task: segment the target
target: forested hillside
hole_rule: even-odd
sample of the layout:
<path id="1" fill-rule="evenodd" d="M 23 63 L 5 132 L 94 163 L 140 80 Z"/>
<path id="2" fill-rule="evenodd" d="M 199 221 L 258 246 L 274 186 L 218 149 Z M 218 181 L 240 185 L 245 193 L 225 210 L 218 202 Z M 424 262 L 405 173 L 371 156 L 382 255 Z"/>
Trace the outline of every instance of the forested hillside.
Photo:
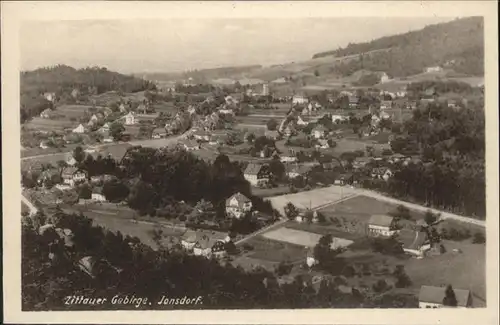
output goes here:
<path id="1" fill-rule="evenodd" d="M 131 93 L 154 88 L 154 84 L 135 77 L 125 75 L 115 72 L 109 71 L 105 68 L 95 67 L 90 68 L 78 69 L 63 65 L 59 65 L 54 67 L 42 68 L 32 71 L 21 72 L 20 80 L 21 102 L 21 122 L 35 115 L 37 115 L 46 108 L 50 107 L 51 103 L 44 98 L 43 94 L 47 92 L 55 93 L 56 99 L 65 100 L 78 97 L 84 97 L 87 95 L 98 94 L 113 90 Z"/>
<path id="2" fill-rule="evenodd" d="M 468 17 L 450 22 L 428 26 L 421 30 L 380 38 L 370 42 L 350 44 L 344 48 L 315 54 L 312 58 L 319 58 L 327 56 L 334 56 L 339 57 L 351 55 L 361 55 L 358 59 L 336 66 L 337 72 L 347 75 L 360 69 L 365 69 L 377 71 L 384 71 L 394 76 L 405 76 L 420 73 L 425 67 L 439 65 L 448 67 L 458 72 L 473 75 L 482 75 L 484 71 L 484 42 L 483 19 L 479 17 Z M 380 51 L 372 53 L 367 52 L 385 49 L 388 51 Z"/>

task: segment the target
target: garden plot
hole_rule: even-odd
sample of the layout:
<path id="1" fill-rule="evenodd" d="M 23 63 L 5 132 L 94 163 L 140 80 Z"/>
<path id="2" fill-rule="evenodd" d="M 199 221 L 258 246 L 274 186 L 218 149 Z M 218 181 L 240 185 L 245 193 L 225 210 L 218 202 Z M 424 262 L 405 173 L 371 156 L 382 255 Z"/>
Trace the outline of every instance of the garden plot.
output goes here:
<path id="1" fill-rule="evenodd" d="M 278 229 L 262 234 L 263 237 L 270 239 L 302 246 L 311 248 L 317 245 L 321 236 L 321 235 L 314 233 L 293 229 L 283 227 Z M 353 241 L 341 238 L 333 237 L 332 249 L 340 248 L 341 247 L 346 247 L 353 243 Z"/>

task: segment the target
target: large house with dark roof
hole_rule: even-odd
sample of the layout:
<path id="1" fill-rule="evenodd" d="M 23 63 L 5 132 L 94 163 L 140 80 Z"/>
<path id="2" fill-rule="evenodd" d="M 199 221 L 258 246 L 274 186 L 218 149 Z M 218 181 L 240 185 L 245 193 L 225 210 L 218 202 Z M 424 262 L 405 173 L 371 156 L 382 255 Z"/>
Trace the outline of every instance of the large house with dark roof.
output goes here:
<path id="1" fill-rule="evenodd" d="M 261 164 L 249 163 L 244 172 L 244 178 L 253 186 L 257 186 L 269 182 L 269 175 L 270 177 L 269 166 L 266 164 Z"/>
<path id="2" fill-rule="evenodd" d="M 216 257 L 223 257 L 226 252 L 225 248 L 225 244 L 231 240 L 228 236 L 216 234 L 212 232 L 202 231 L 187 230 L 181 238 L 181 244 L 184 249 L 190 252 L 197 256 L 203 256 L 209 258 L 213 256 Z"/>
<path id="3" fill-rule="evenodd" d="M 379 237 L 377 236 L 390 237 L 396 233 L 395 225 L 395 221 L 393 217 L 386 215 L 372 215 L 368 222 L 368 233 L 370 236 Z"/>
<path id="4" fill-rule="evenodd" d="M 408 229 L 401 229 L 398 233 L 398 238 L 402 245 L 402 247 L 405 253 L 418 257 L 423 257 L 426 251 L 430 250 L 431 247 L 429 239 L 425 231 L 416 231 Z"/>
<path id="5" fill-rule="evenodd" d="M 446 287 L 426 286 L 425 285 L 421 287 L 419 294 L 419 308 L 440 308 L 447 307 L 442 303 L 446 295 Z M 472 307 L 472 295 L 469 290 L 459 289 L 453 289 L 457 303 L 456 308 L 465 308 Z"/>

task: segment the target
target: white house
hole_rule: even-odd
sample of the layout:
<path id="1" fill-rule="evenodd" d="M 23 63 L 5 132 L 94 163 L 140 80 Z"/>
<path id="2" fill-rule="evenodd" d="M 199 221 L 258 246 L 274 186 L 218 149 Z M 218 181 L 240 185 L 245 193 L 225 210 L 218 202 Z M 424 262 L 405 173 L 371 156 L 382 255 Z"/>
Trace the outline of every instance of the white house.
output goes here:
<path id="1" fill-rule="evenodd" d="M 50 118 L 52 114 L 52 110 L 48 108 L 44 110 L 40 113 L 40 117 L 43 118 Z"/>
<path id="2" fill-rule="evenodd" d="M 71 131 L 74 133 L 80 134 L 85 133 L 85 129 L 83 125 L 81 124 L 79 124 L 76 128 Z"/>
<path id="3" fill-rule="evenodd" d="M 135 125 L 137 121 L 136 122 L 135 114 L 133 112 L 129 112 L 126 116 L 125 114 L 125 125 Z"/>
<path id="4" fill-rule="evenodd" d="M 102 188 L 100 187 L 96 187 L 92 190 L 91 199 L 92 201 L 101 202 L 105 202 L 106 200 L 106 198 L 102 192 Z"/>
<path id="5" fill-rule="evenodd" d="M 309 268 L 310 268 L 317 264 L 318 262 L 314 255 L 314 250 L 312 248 L 307 252 L 306 259 L 306 263 Z"/>
<path id="6" fill-rule="evenodd" d="M 445 307 L 443 301 L 446 296 L 446 287 L 426 286 L 425 285 L 421 287 L 419 294 L 419 308 L 441 308 Z M 465 308 L 472 307 L 472 296 L 470 290 L 458 289 L 453 289 L 457 303 L 457 306 L 454 308 Z"/>
<path id="7" fill-rule="evenodd" d="M 307 104 L 309 101 L 309 100 L 306 96 L 302 95 L 294 95 L 292 99 L 292 104 L 299 104 L 299 105 L 303 104 Z"/>
<path id="8" fill-rule="evenodd" d="M 71 154 L 66 158 L 66 161 L 65 161 L 68 166 L 74 166 L 77 162 Z"/>
<path id="9" fill-rule="evenodd" d="M 386 215 L 372 215 L 368 222 L 368 231 L 369 235 L 377 237 L 378 236 L 390 237 L 396 233 L 395 226 L 395 221 L 393 217 Z"/>
<path id="10" fill-rule="evenodd" d="M 341 115 L 332 115 L 332 122 L 335 123 L 340 123 L 347 120 L 348 118 L 348 117 Z"/>
<path id="11" fill-rule="evenodd" d="M 109 123 L 106 122 L 98 131 L 100 133 L 105 133 L 110 131 L 110 127 Z"/>
<path id="12" fill-rule="evenodd" d="M 238 219 L 242 217 L 245 213 L 250 211 L 252 207 L 252 201 L 244 195 L 239 192 L 234 194 L 226 200 L 226 211 L 227 215 L 232 216 Z"/>
<path id="13" fill-rule="evenodd" d="M 48 149 L 49 147 L 47 141 L 41 141 L 39 147 L 42 149 Z"/>
<path id="14" fill-rule="evenodd" d="M 84 182 L 87 178 L 87 173 L 83 170 L 79 169 L 75 167 L 68 167 L 64 169 L 62 173 L 63 183 L 73 187 L 76 184 Z"/>
<path id="15" fill-rule="evenodd" d="M 441 72 L 443 69 L 439 66 L 433 66 L 431 67 L 426 67 L 425 70 L 426 73 Z"/>
<path id="16" fill-rule="evenodd" d="M 56 98 L 56 94 L 52 92 L 45 92 L 47 93 L 43 93 L 45 94 L 43 95 L 45 99 L 51 102 L 54 102 Z"/>
<path id="17" fill-rule="evenodd" d="M 387 73 L 383 72 L 381 75 L 380 79 L 380 83 L 385 83 L 390 81 L 391 80 L 389 76 L 388 77 Z"/>

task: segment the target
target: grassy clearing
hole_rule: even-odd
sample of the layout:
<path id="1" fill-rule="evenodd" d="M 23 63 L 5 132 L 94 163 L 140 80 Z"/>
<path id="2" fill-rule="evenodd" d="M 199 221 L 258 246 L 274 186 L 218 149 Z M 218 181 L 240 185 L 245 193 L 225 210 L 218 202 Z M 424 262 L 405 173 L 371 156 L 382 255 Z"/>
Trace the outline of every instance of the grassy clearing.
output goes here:
<path id="1" fill-rule="evenodd" d="M 274 208 L 275 208 L 282 212 L 285 205 L 290 202 L 300 209 L 313 208 L 319 207 L 326 204 L 332 203 L 339 200 L 344 199 L 355 194 L 355 190 L 348 187 L 330 186 L 331 187 L 322 188 L 291 194 L 277 196 L 269 198 Z"/>
<path id="2" fill-rule="evenodd" d="M 371 215 L 378 214 L 386 214 L 396 209 L 398 205 L 377 200 L 376 199 L 360 195 L 346 200 L 337 204 L 326 207 L 320 210 L 327 218 L 336 217 L 344 217 L 361 221 L 365 221 L 369 219 Z M 420 219 L 424 217 L 424 214 L 420 212 L 410 211 L 410 213 L 413 219 Z"/>
<path id="3" fill-rule="evenodd" d="M 249 245 L 254 248 L 245 256 L 253 259 L 257 261 L 262 260 L 278 263 L 282 261 L 288 261 L 293 262 L 304 259 L 307 253 L 308 248 L 291 243 L 277 241 L 269 239 L 259 235 L 254 237 L 247 241 L 241 246 Z"/>
<path id="4" fill-rule="evenodd" d="M 252 189 L 252 194 L 258 196 L 263 197 L 267 197 L 279 195 L 284 195 L 290 193 L 290 189 L 289 186 L 279 186 L 279 187 L 267 189 L 268 188 L 256 188 Z"/>
<path id="5" fill-rule="evenodd" d="M 486 257 L 485 246 L 468 242 L 460 242 L 442 241 L 448 252 L 440 256 L 428 257 L 421 260 L 413 259 L 409 259 L 405 264 L 405 269 L 412 280 L 416 288 L 420 288 L 421 285 L 433 285 L 437 286 L 451 284 L 454 288 L 469 289 L 474 293 L 474 305 L 478 307 L 485 305 L 480 301 L 486 299 Z M 454 253 L 452 249 L 459 249 L 463 253 Z"/>
<path id="6" fill-rule="evenodd" d="M 267 232 L 265 232 L 262 236 L 269 239 L 301 246 L 311 248 L 317 245 L 321 236 L 321 235 L 311 232 L 283 227 Z M 353 241 L 345 239 L 341 237 L 333 237 L 333 245 L 336 247 L 346 247 L 353 243 L 351 242 Z"/>

